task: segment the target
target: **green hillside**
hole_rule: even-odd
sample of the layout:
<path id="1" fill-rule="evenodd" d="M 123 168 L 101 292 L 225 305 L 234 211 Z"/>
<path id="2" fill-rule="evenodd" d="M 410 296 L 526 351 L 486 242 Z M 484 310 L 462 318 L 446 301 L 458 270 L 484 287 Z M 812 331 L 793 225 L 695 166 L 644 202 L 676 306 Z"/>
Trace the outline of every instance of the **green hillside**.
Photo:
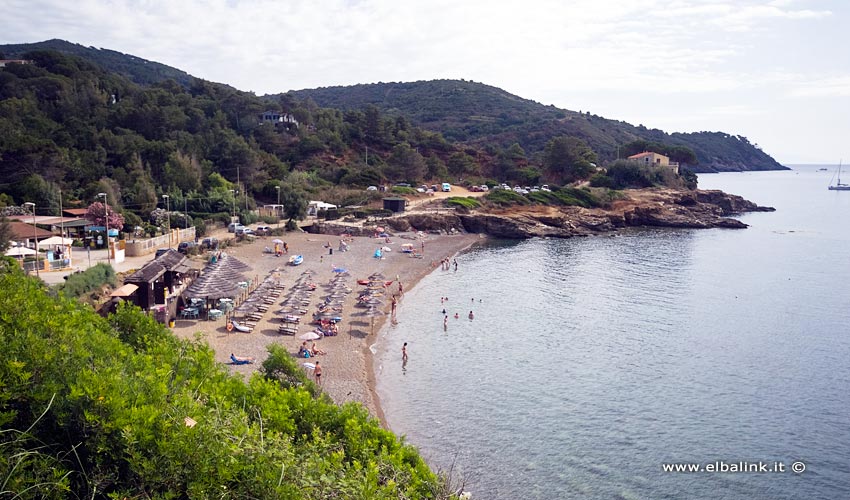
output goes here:
<path id="1" fill-rule="evenodd" d="M 186 87 L 191 83 L 194 77 L 183 71 L 163 64 L 108 49 L 89 47 L 57 39 L 53 39 L 45 41 L 32 43 L 0 45 L 0 53 L 4 54 L 6 58 L 20 58 L 28 52 L 43 50 L 50 50 L 80 57 L 94 63 L 104 69 L 124 76 L 133 82 L 142 85 L 150 85 L 170 79 Z"/>
<path id="2" fill-rule="evenodd" d="M 516 142 L 531 155 L 541 151 L 552 138 L 565 135 L 582 139 L 596 152 L 603 164 L 617 159 L 618 149 L 631 142 L 641 140 L 676 146 L 684 146 L 693 150 L 699 161 L 699 165 L 689 165 L 694 171 L 772 170 L 785 168 L 767 154 L 750 144 L 745 138 L 717 132 L 683 133 L 668 134 L 660 130 L 637 126 L 591 114 L 559 109 L 515 96 L 495 87 L 464 80 L 435 80 L 405 83 L 381 83 L 294 91 L 289 94 L 300 99 L 311 99 L 320 106 L 342 109 L 359 109 L 372 104 L 386 113 L 407 116 L 414 124 L 442 133 L 447 139 L 460 141 L 483 148 L 494 145 L 505 148 Z"/>

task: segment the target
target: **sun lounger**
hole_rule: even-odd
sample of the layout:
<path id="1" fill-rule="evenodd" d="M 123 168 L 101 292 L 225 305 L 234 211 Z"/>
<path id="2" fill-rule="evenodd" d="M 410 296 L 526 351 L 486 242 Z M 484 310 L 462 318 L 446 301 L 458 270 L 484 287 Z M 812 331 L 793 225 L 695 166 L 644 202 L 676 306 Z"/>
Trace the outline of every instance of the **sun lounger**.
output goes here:
<path id="1" fill-rule="evenodd" d="M 281 326 L 278 331 L 280 334 L 289 335 L 294 335 L 298 332 L 296 327 L 288 326 Z"/>
<path id="2" fill-rule="evenodd" d="M 241 332 L 248 333 L 252 331 L 252 327 L 251 327 L 246 324 L 242 324 L 238 323 L 235 321 L 231 320 L 230 324 L 232 324 L 234 330 Z"/>

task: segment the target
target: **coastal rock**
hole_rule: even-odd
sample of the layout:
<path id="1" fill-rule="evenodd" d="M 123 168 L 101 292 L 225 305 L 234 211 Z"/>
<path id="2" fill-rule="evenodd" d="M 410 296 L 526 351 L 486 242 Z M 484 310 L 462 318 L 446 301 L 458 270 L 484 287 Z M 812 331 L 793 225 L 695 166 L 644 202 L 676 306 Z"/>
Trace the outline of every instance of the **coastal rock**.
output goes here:
<path id="1" fill-rule="evenodd" d="M 719 207 L 722 211 L 721 215 L 725 216 L 747 212 L 771 212 L 776 210 L 772 207 L 760 206 L 740 196 L 729 194 L 719 190 L 696 190 L 689 194 L 698 202 L 713 205 Z"/>
<path id="2" fill-rule="evenodd" d="M 381 225 L 395 232 L 417 231 L 447 233 L 479 233 L 499 238 L 524 239 L 535 237 L 550 237 L 565 238 L 614 232 L 623 227 L 732 228 L 736 229 L 748 227 L 745 223 L 727 216 L 752 211 L 774 211 L 772 207 L 762 207 L 741 197 L 716 190 L 702 190 L 688 191 L 654 188 L 650 189 L 630 191 L 628 196 L 606 208 L 518 206 L 491 212 L 469 212 L 446 209 L 409 213 L 380 220 Z M 318 221 L 310 230 L 330 234 L 350 233 L 356 235 L 372 235 L 374 226 L 363 227 Z"/>
<path id="3" fill-rule="evenodd" d="M 668 206 L 656 206 L 652 207 L 640 206 L 624 213 L 624 217 L 628 226 L 636 226 L 670 227 L 687 228 L 710 228 L 714 227 L 735 228 L 745 228 L 749 226 L 740 221 L 722 217 L 714 213 L 715 207 L 711 205 L 704 207 L 696 206 L 702 210 L 695 210 L 681 206 L 670 205 Z"/>

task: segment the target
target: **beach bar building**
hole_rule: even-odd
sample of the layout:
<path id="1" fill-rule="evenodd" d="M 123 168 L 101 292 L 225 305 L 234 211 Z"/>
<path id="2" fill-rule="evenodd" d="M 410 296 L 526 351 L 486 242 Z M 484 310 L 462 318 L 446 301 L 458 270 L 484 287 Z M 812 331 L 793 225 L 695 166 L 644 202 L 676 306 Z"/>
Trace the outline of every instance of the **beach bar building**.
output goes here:
<path id="1" fill-rule="evenodd" d="M 176 300 L 196 271 L 189 265 L 186 257 L 175 250 L 170 249 L 125 279 L 125 284 L 135 284 L 138 288 L 133 296 L 134 303 L 144 310 L 165 309 L 172 318 L 176 313 Z"/>
<path id="2" fill-rule="evenodd" d="M 384 210 L 389 210 L 396 213 L 401 213 L 405 211 L 407 200 L 402 197 L 388 197 L 383 199 L 383 206 Z"/>

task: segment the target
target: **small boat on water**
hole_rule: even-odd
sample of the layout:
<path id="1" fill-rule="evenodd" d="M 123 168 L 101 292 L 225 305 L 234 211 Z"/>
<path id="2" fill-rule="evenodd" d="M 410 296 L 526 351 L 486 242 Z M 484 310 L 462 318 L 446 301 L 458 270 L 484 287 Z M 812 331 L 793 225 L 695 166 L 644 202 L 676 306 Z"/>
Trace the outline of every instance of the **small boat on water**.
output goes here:
<path id="1" fill-rule="evenodd" d="M 845 183 L 841 183 L 841 179 L 840 178 L 842 166 L 842 162 L 840 160 L 837 173 L 837 183 L 833 185 L 831 181 L 828 187 L 829 190 L 833 190 L 850 191 L 850 184 Z"/>
<path id="2" fill-rule="evenodd" d="M 288 261 L 289 265 L 296 266 L 300 265 L 303 261 L 303 256 L 301 255 L 295 255 L 290 257 Z"/>

